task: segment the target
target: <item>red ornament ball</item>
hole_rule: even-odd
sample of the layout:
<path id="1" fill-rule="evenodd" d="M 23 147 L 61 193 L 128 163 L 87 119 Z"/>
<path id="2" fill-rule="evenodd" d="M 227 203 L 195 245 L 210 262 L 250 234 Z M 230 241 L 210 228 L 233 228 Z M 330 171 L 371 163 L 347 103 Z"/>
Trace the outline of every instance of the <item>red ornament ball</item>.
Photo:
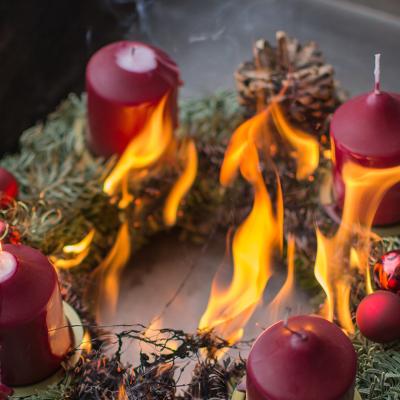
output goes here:
<path id="1" fill-rule="evenodd" d="M 361 302 L 358 307 L 356 315 L 357 324 L 362 334 L 367 338 L 378 343 L 385 343 L 400 339 L 400 296 L 397 295 L 389 291 L 384 291 L 380 290 L 365 297 Z"/>
<path id="2" fill-rule="evenodd" d="M 16 198 L 18 194 L 19 188 L 18 183 L 14 175 L 4 168 L 0 168 L 0 206 L 7 206 L 11 201 L 11 200 Z"/>
<path id="3" fill-rule="evenodd" d="M 400 250 L 393 250 L 383 255 L 378 262 L 374 265 L 374 280 L 377 285 L 380 289 L 387 290 L 391 291 L 395 293 L 400 294 Z"/>

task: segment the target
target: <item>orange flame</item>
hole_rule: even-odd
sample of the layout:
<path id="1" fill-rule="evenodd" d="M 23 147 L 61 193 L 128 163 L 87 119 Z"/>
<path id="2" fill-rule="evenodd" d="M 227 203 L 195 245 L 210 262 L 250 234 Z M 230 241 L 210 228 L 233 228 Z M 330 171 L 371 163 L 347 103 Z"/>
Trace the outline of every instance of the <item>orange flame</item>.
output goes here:
<path id="1" fill-rule="evenodd" d="M 114 245 L 104 260 L 100 264 L 92 274 L 93 282 L 92 286 L 88 293 L 88 299 L 97 299 L 96 306 L 96 318 L 98 322 L 103 322 L 108 317 L 114 313 L 116 309 L 118 300 L 120 279 L 121 274 L 130 257 L 131 251 L 131 243 L 128 223 L 126 220 L 121 226 L 118 232 Z"/>
<path id="2" fill-rule="evenodd" d="M 269 126 L 271 114 L 279 132 L 295 151 L 297 162 L 297 177 L 302 179 L 313 173 L 319 162 L 319 144 L 313 137 L 293 127 L 285 121 L 283 114 L 278 104 L 274 101 L 270 106 L 242 124 L 233 134 L 225 156 L 220 175 L 221 184 L 227 186 L 233 181 L 239 171 L 244 179 L 253 186 L 254 192 L 253 208 L 247 218 L 237 230 L 233 240 L 233 277 L 227 289 L 221 288 L 214 278 L 208 304 L 199 324 L 199 329 L 211 329 L 231 343 L 238 341 L 243 336 L 243 329 L 259 302 L 272 272 L 272 260 L 276 250 L 282 251 L 283 241 L 283 198 L 278 175 L 278 186 L 275 212 L 260 169 L 258 151 L 263 151 L 271 162 L 271 149 L 273 145 L 273 136 Z M 290 268 L 294 267 L 293 261 L 290 261 Z M 289 277 L 288 285 L 293 285 Z M 291 246 L 290 253 L 295 250 Z"/>
<path id="3" fill-rule="evenodd" d="M 126 388 L 124 384 L 122 382 L 119 387 L 118 394 L 118 400 L 129 400 L 126 390 Z"/>
<path id="4" fill-rule="evenodd" d="M 84 334 L 80 348 L 84 351 L 88 353 L 91 351 L 92 347 L 91 335 L 90 334 L 88 330 L 85 330 Z"/>
<path id="5" fill-rule="evenodd" d="M 381 169 L 364 167 L 348 161 L 343 168 L 343 175 L 346 191 L 341 223 L 335 235 L 331 238 L 327 238 L 317 229 L 318 248 L 315 266 L 315 275 L 327 295 L 327 309 L 325 317 L 331 321 L 336 319 L 343 329 L 350 333 L 354 332 L 354 326 L 352 320 L 350 308 L 350 292 L 352 281 L 352 276 L 350 272 L 351 264 L 351 254 L 356 252 L 358 267 L 361 272 L 365 274 L 366 282 L 366 289 L 368 293 L 373 292 L 368 263 L 370 248 L 370 242 L 373 235 L 371 231 L 374 217 L 381 201 L 388 189 L 400 181 L 400 167 L 396 167 Z M 352 242 L 357 238 L 352 251 Z"/>
<path id="6" fill-rule="evenodd" d="M 111 196 L 116 194 L 119 189 L 124 178 L 130 170 L 147 168 L 160 159 L 170 143 L 173 137 L 173 121 L 167 107 L 171 93 L 167 93 L 162 99 L 140 134 L 131 141 L 110 174 L 105 181 L 104 186 L 104 191 Z"/>
<path id="7" fill-rule="evenodd" d="M 63 253 L 67 255 L 72 254 L 76 255 L 72 258 L 67 258 L 67 259 L 55 257 L 50 257 L 53 264 L 56 268 L 63 269 L 68 269 L 76 267 L 80 265 L 88 255 L 90 251 L 90 246 L 93 240 L 95 233 L 95 229 L 91 229 L 87 235 L 79 242 L 75 244 L 71 245 L 67 245 L 63 247 Z"/>
<path id="8" fill-rule="evenodd" d="M 289 235 L 287 243 L 287 263 L 288 267 L 286 280 L 281 288 L 273 300 L 268 306 L 268 313 L 271 321 L 276 322 L 283 312 L 285 308 L 289 307 L 292 297 L 294 291 L 295 279 L 295 239 L 293 235 Z"/>
<path id="9" fill-rule="evenodd" d="M 271 113 L 276 126 L 282 138 L 284 138 L 295 151 L 294 155 L 297 161 L 297 179 L 301 180 L 306 178 L 313 173 L 318 166 L 319 162 L 319 144 L 316 138 L 301 130 L 292 126 L 285 117 L 281 107 L 278 102 L 273 102 L 271 105 Z"/>
<path id="10" fill-rule="evenodd" d="M 252 210 L 247 218 L 237 230 L 233 240 L 233 252 L 234 268 L 232 282 L 227 290 L 220 289 L 215 281 L 212 287 L 211 294 L 207 308 L 200 321 L 199 329 L 211 329 L 231 343 L 239 341 L 243 334 L 243 328 L 253 313 L 263 293 L 265 287 L 272 273 L 272 260 L 274 249 L 280 246 L 283 220 L 278 221 L 277 217 L 274 213 L 271 199 L 266 189 L 262 175 L 259 169 L 259 160 L 256 145 L 247 143 L 240 166 L 242 176 L 253 185 L 255 196 Z M 229 150 L 223 164 L 230 163 Z"/>
<path id="11" fill-rule="evenodd" d="M 174 125 L 169 105 L 171 98 L 171 93 L 167 93 L 161 100 L 138 136 L 132 140 L 104 182 L 103 190 L 110 196 L 121 195 L 118 205 L 121 210 L 126 209 L 134 200 L 136 207 L 135 211 L 138 212 L 141 203 L 140 198 L 136 199 L 129 192 L 129 182 L 138 183 L 148 176 L 149 167 L 156 167 L 156 163 L 166 160 L 168 151 L 172 152 L 176 146 L 176 138 L 174 134 Z M 129 230 L 127 221 L 122 223 L 114 245 L 106 257 L 94 272 L 93 276 L 96 283 L 97 298 L 99 302 L 98 309 L 96 314 L 99 322 L 115 311 L 117 305 L 119 290 L 119 278 L 130 257 L 131 247 Z M 181 175 L 175 184 L 166 200 L 164 211 L 164 220 L 167 225 L 173 225 L 176 221 L 179 205 L 182 199 L 186 194 L 195 180 L 197 169 L 197 155 L 195 145 L 192 139 L 184 142 L 182 148 L 184 153 L 185 167 Z M 128 173 L 132 173 L 131 178 Z"/>
<path id="12" fill-rule="evenodd" d="M 197 171 L 198 161 L 196 148 L 193 140 L 188 140 L 184 145 L 184 155 L 186 163 L 185 167 L 181 175 L 173 187 L 166 200 L 164 208 L 164 220 L 167 226 L 171 226 L 175 224 L 179 205 L 182 199 L 190 189 L 196 177 Z"/>

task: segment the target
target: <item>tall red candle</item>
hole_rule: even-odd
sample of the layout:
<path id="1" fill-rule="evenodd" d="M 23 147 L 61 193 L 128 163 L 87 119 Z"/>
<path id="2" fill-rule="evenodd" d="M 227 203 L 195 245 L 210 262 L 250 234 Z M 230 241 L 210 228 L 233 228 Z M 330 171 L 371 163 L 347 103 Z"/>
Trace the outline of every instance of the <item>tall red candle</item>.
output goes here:
<path id="1" fill-rule="evenodd" d="M 335 193 L 339 207 L 343 206 L 345 191 L 342 175 L 342 169 L 345 162 L 350 161 L 369 167 L 382 168 L 400 165 L 400 94 L 381 91 L 379 85 L 379 68 L 377 68 L 375 90 L 358 96 L 348 101 L 338 108 L 332 119 L 331 126 L 331 140 L 334 159 L 333 172 Z M 400 222 L 400 185 L 396 185 L 387 192 L 378 209 L 374 221 L 374 225 L 388 225 Z"/>
<path id="2" fill-rule="evenodd" d="M 86 85 L 88 100 L 88 115 L 89 127 L 88 138 L 91 149 L 98 155 L 107 157 L 115 153 L 121 154 L 129 143 L 141 130 L 163 96 L 171 90 L 173 94 L 170 99 L 169 108 L 173 120 L 177 123 L 177 89 L 180 83 L 179 70 L 175 62 L 163 51 L 155 47 L 143 43 L 127 41 L 122 41 L 105 46 L 94 54 L 87 65 L 86 74 Z"/>
<path id="3" fill-rule="evenodd" d="M 351 342 L 343 332 L 335 325 L 317 316 L 296 316 L 288 319 L 287 324 L 280 322 L 272 326 L 261 334 L 252 347 L 247 363 L 247 400 L 352 400 L 354 393 L 354 385 L 356 373 L 356 354 Z"/>
<path id="4" fill-rule="evenodd" d="M 69 328 L 63 312 L 63 306 L 56 271 L 45 256 L 37 250 L 24 245 L 15 245 L 5 244 L 0 254 L 0 372 L 1 382 L 9 386 L 16 386 L 32 384 L 42 380 L 55 372 L 71 347 L 71 337 Z"/>

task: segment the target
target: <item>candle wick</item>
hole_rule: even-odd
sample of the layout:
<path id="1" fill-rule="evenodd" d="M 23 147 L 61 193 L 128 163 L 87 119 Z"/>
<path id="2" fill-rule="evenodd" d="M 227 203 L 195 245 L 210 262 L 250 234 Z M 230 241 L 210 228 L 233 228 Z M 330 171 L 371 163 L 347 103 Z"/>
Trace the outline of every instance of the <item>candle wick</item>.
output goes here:
<path id="1" fill-rule="evenodd" d="M 295 330 L 289 327 L 289 316 L 291 312 L 291 308 L 287 307 L 285 313 L 285 315 L 283 321 L 283 327 L 291 333 L 298 336 L 300 339 L 304 341 L 307 340 L 307 336 L 306 334 Z"/>
<path id="2" fill-rule="evenodd" d="M 137 48 L 133 47 L 131 49 L 131 55 L 134 56 L 136 49 Z"/>
<path id="3" fill-rule="evenodd" d="M 375 69 L 374 69 L 375 85 L 374 90 L 375 94 L 380 94 L 380 60 L 381 54 L 377 53 L 379 54 L 375 54 Z"/>

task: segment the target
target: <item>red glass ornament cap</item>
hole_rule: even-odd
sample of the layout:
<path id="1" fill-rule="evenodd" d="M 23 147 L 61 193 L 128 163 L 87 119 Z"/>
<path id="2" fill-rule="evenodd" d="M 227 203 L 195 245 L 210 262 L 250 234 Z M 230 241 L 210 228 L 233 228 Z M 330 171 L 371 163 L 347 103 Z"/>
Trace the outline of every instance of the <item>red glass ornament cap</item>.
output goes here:
<path id="1" fill-rule="evenodd" d="M 93 90 L 98 95 L 108 100 L 126 105 L 135 105 L 147 102 L 152 102 L 157 101 L 172 88 L 176 88 L 181 83 L 180 78 L 179 69 L 175 62 L 163 51 L 153 46 L 143 43 L 128 41 L 120 41 L 103 47 L 92 56 L 87 66 L 86 73 L 86 82 L 89 90 Z M 146 54 L 153 54 L 155 59 L 149 61 L 147 70 L 141 66 L 133 70 L 121 63 L 121 57 L 129 57 L 129 52 L 135 53 L 135 48 L 147 49 Z M 138 62 L 141 63 L 141 57 L 138 56 Z"/>
<path id="2" fill-rule="evenodd" d="M 334 114 L 331 124 L 331 135 L 335 138 L 336 146 L 346 150 L 352 153 L 367 157 L 389 159 L 394 157 L 400 157 L 400 95 L 395 93 L 382 92 L 378 93 L 373 92 L 360 95 L 349 100 L 339 107 Z M 399 159 L 397 158 L 393 161 L 394 166 L 398 164 Z"/>
<path id="3" fill-rule="evenodd" d="M 254 344 L 250 353 L 247 364 L 247 389 L 250 400 L 334 400 L 341 399 L 352 387 L 355 380 L 357 359 L 355 351 L 349 338 L 335 325 L 317 316 L 295 316 L 288 320 L 289 331 L 284 325 L 282 321 L 277 323 L 262 333 Z M 305 337 L 304 339 L 290 331 L 296 331 Z"/>

